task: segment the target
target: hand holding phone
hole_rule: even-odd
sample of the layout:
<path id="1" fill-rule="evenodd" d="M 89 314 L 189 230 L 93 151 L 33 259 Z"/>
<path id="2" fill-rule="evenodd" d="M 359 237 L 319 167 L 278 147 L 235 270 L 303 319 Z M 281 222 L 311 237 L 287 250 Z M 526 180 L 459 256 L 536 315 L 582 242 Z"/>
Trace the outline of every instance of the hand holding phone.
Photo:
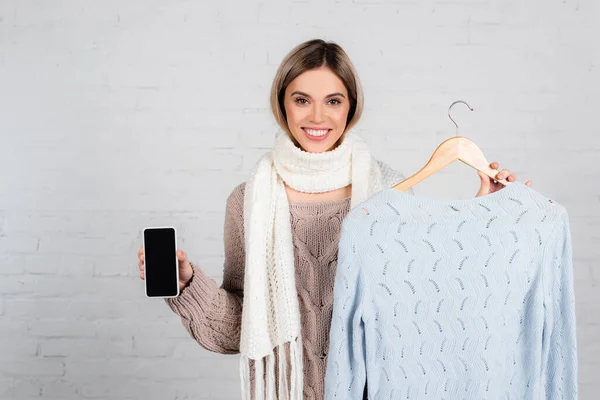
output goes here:
<path id="1" fill-rule="evenodd" d="M 149 227 L 144 229 L 143 235 L 144 243 L 138 252 L 138 256 L 140 273 L 140 278 L 146 281 L 146 297 L 160 297 L 165 298 L 178 296 L 181 290 L 187 285 L 193 274 L 193 269 L 184 251 L 177 250 L 176 239 L 176 232 L 174 227 Z"/>

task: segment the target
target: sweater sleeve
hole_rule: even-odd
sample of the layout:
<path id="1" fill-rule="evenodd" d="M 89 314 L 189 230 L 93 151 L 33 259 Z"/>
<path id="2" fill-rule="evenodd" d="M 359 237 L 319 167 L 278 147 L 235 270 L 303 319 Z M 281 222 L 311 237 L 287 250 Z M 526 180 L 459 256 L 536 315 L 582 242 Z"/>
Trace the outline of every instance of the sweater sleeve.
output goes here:
<path id="1" fill-rule="evenodd" d="M 575 303 L 573 285 L 573 273 L 571 235 L 567 211 L 561 211 L 545 252 L 546 264 L 543 271 L 544 299 L 544 311 L 545 315 L 543 333 L 543 366 L 542 371 L 545 382 L 546 398 L 577 399 L 577 355 L 576 334 Z"/>
<path id="2" fill-rule="evenodd" d="M 342 231 L 339 243 L 338 262 L 334 285 L 334 300 L 330 338 L 325 380 L 325 399 L 362 399 L 366 381 L 366 367 L 365 330 L 363 316 L 363 307 L 366 286 L 359 260 L 351 234 L 343 225 Z"/>
<path id="3" fill-rule="evenodd" d="M 241 326 L 245 258 L 243 228 L 243 183 L 233 191 L 227 201 L 224 226 L 224 265 L 223 282 L 220 287 L 199 268 L 193 264 L 193 276 L 187 286 L 183 289 L 178 297 L 165 299 L 172 311 L 179 315 L 184 326 L 189 333 L 201 346 L 210 351 L 223 354 L 234 354 L 239 353 Z"/>

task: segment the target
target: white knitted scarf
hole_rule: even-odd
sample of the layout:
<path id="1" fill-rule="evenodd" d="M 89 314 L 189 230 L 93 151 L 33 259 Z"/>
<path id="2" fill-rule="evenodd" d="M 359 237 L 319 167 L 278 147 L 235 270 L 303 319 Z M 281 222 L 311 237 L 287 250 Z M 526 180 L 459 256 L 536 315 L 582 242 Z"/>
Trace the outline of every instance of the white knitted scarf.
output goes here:
<path id="1" fill-rule="evenodd" d="M 295 280 L 294 258 L 289 206 L 284 183 L 297 191 L 309 193 L 320 193 L 342 188 L 351 184 L 351 208 L 364 201 L 385 186 L 390 186 L 402 180 L 402 176 L 372 158 L 368 146 L 358 135 L 348 132 L 343 141 L 336 149 L 322 153 L 310 153 L 297 148 L 284 132 L 278 132 L 274 148 L 260 159 L 246 185 L 244 200 L 245 260 L 245 274 L 240 349 L 240 366 L 243 400 L 260 399 L 303 400 L 303 377 L 301 323 Z M 251 394 L 250 369 L 252 359 L 254 368 L 254 397 Z M 287 358 L 291 360 L 290 382 L 287 381 Z M 278 356 L 278 377 L 275 376 L 275 350 Z M 276 396 L 275 378 L 279 383 L 279 392 Z"/>

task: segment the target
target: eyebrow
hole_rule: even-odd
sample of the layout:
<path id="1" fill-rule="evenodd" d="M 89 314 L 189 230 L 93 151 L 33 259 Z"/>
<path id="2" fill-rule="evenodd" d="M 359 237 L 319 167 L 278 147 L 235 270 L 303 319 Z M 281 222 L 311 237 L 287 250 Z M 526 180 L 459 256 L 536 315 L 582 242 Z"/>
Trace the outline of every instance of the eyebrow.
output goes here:
<path id="1" fill-rule="evenodd" d="M 306 96 L 304 97 L 312 98 L 311 96 L 303 92 L 299 91 L 294 91 L 290 96 L 299 95 Z M 333 93 L 326 96 L 326 98 L 334 97 L 335 96 L 339 96 L 345 98 L 345 97 L 342 93 L 336 92 L 337 93 Z"/>

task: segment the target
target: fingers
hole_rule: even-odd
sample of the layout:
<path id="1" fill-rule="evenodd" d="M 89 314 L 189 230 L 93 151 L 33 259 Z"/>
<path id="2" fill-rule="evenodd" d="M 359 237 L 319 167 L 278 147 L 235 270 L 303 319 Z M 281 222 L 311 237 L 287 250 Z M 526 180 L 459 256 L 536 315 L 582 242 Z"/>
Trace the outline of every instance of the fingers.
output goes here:
<path id="1" fill-rule="evenodd" d="M 504 169 L 496 175 L 496 179 L 501 180 L 505 179 L 510 182 L 513 182 L 518 180 L 518 176 L 517 175 L 512 173 L 508 170 Z M 490 168 L 494 169 L 498 169 L 499 167 L 499 163 L 494 161 L 490 164 Z M 531 181 L 528 181 L 525 183 L 527 186 L 531 186 Z"/>
<path id="2" fill-rule="evenodd" d="M 138 267 L 141 272 L 140 273 L 140 277 L 143 281 L 145 277 L 144 272 L 144 254 L 143 245 L 138 251 L 138 258 L 139 262 L 138 263 Z"/>
<path id="3" fill-rule="evenodd" d="M 506 179 L 510 181 L 516 180 L 516 176 L 514 176 L 506 169 L 504 169 L 498 173 L 495 178 L 495 180 L 501 180 Z M 499 163 L 495 161 L 490 164 L 490 168 L 495 169 L 495 170 L 499 169 Z"/>
<path id="4" fill-rule="evenodd" d="M 504 168 L 501 172 L 496 175 L 496 180 L 502 180 L 511 175 L 509 171 L 505 169 Z"/>
<path id="5" fill-rule="evenodd" d="M 525 185 L 527 186 L 531 186 L 532 185 L 532 181 L 531 180 L 527 180 L 529 181 L 526 181 Z"/>

